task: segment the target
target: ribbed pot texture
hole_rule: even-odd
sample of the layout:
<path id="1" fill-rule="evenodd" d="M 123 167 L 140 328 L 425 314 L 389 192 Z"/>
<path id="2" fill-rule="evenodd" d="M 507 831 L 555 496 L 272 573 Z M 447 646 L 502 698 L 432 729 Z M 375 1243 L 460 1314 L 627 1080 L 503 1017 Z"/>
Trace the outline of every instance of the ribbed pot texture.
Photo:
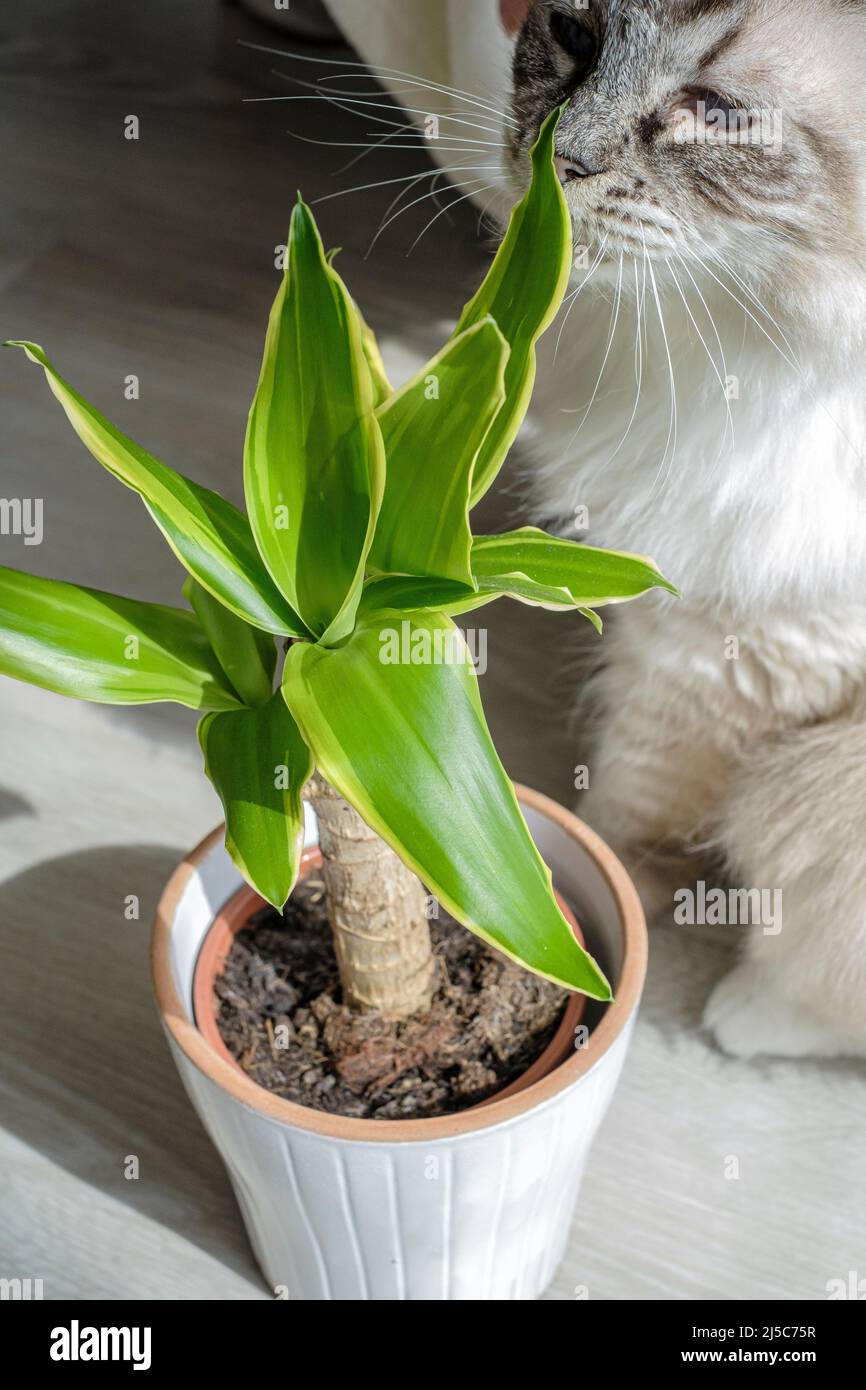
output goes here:
<path id="1" fill-rule="evenodd" d="M 589 1043 L 548 1076 L 516 1095 L 452 1116 L 420 1121 L 362 1121 L 330 1116 L 285 1102 L 262 1090 L 209 1047 L 192 1019 L 192 984 L 198 950 L 215 916 L 241 883 L 216 832 L 180 866 L 165 891 L 155 928 L 153 959 L 157 996 L 170 1045 L 186 1089 L 227 1167 L 261 1271 L 276 1297 L 306 1300 L 502 1300 L 538 1298 L 547 1288 L 561 1259 L 590 1145 L 611 1099 L 626 1053 L 645 972 L 646 932 L 637 896 L 624 871 L 606 846 L 574 817 L 537 793 L 520 790 L 525 816 L 561 894 L 572 904 L 593 948 L 615 984 L 616 1003 L 596 1012 Z M 317 831 L 311 817 L 307 843 L 315 843 Z"/>

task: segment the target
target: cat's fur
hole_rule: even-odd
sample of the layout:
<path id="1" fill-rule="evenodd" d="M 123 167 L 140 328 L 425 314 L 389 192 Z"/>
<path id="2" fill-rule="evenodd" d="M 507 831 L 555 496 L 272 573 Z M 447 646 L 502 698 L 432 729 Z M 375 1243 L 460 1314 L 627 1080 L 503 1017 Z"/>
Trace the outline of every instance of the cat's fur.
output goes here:
<path id="1" fill-rule="evenodd" d="M 602 718 L 579 811 L 612 843 L 636 877 L 650 912 L 671 906 L 674 891 L 706 873 L 704 855 L 714 854 L 738 886 L 783 891 L 783 928 L 777 935 L 753 927 L 737 969 L 717 986 L 704 1017 L 720 1044 L 733 1054 L 866 1055 L 866 130 L 858 115 L 866 67 L 866 5 L 859 0 L 587 0 L 502 0 L 516 36 L 513 146 L 507 170 L 515 190 L 526 184 L 526 153 L 547 113 L 567 99 L 556 141 L 560 156 L 601 172 L 566 184 L 578 246 L 589 246 L 590 265 L 606 235 L 603 259 L 559 326 L 543 342 L 536 396 L 532 502 L 537 516 L 574 535 L 575 509 L 588 509 L 587 541 L 650 554 L 685 596 L 649 598 L 615 612 L 593 686 Z M 675 139 L 672 108 L 706 90 L 750 110 L 783 113 L 779 147 Z M 591 26 L 600 54 L 585 81 L 574 84 L 574 65 L 551 37 L 550 16 L 557 9 Z M 671 411 L 671 375 L 676 393 L 676 442 Z"/>

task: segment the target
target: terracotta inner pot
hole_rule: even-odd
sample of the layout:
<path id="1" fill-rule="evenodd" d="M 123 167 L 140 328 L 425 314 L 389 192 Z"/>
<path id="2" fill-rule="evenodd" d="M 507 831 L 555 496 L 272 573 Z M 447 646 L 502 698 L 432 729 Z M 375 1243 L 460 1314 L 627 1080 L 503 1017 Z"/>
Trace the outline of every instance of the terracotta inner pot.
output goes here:
<path id="1" fill-rule="evenodd" d="M 250 918 L 268 904 L 251 888 L 246 886 L 235 893 L 216 918 L 205 936 L 196 963 L 193 987 L 193 1007 L 196 1026 L 212 1048 L 239 1073 L 246 1074 L 228 1050 L 219 1031 L 214 1010 L 215 980 L 223 973 L 236 934 L 247 926 Z M 577 993 L 569 995 L 560 1024 L 546 1048 L 519 1077 L 484 1101 L 464 1108 L 477 1110 L 518 1093 L 546 1076 L 563 1062 L 575 1049 L 575 1035 L 586 1009 L 586 996 Z M 321 864 L 321 852 L 316 846 L 303 851 L 299 873 L 301 878 Z M 581 945 L 585 945 L 583 933 L 567 903 L 556 893 L 557 903 Z M 384 1120 L 377 1122 L 386 1125 L 394 1122 Z"/>

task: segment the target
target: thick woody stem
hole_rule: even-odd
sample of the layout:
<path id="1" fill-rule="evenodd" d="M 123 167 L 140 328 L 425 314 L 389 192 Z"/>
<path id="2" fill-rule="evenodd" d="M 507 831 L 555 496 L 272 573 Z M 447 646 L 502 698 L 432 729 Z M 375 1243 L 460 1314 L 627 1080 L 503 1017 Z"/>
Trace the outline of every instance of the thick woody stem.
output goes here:
<path id="1" fill-rule="evenodd" d="M 434 969 L 427 911 L 427 897 L 421 883 L 390 848 L 325 780 L 317 774 L 309 783 L 305 793 L 317 813 L 328 906 L 345 1003 L 360 1009 L 376 1010 L 389 1017 L 405 1017 L 429 1007 L 433 991 Z"/>

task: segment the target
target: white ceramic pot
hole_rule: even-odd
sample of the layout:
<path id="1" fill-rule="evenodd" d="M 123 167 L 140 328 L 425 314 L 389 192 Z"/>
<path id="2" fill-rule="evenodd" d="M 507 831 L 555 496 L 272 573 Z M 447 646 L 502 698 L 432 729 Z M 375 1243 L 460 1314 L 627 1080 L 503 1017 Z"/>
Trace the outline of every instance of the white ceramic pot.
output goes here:
<path id="1" fill-rule="evenodd" d="M 560 891 L 572 906 L 614 986 L 617 1001 L 600 1012 L 587 1044 L 545 1078 L 516 1095 L 454 1116 L 408 1121 L 357 1120 L 321 1113 L 274 1097 L 218 1055 L 203 1038 L 192 1017 L 193 978 L 198 951 L 215 916 L 242 883 L 216 831 L 175 871 L 160 902 L 153 940 L 154 983 L 167 1036 L 185 1087 L 227 1167 L 258 1260 L 269 1286 L 285 1298 L 307 1300 L 504 1300 L 537 1298 L 547 1289 L 561 1258 L 588 1151 L 615 1088 L 629 1042 L 645 972 L 647 931 L 635 889 L 611 851 L 575 817 L 540 794 L 518 789 L 527 822 Z"/>

